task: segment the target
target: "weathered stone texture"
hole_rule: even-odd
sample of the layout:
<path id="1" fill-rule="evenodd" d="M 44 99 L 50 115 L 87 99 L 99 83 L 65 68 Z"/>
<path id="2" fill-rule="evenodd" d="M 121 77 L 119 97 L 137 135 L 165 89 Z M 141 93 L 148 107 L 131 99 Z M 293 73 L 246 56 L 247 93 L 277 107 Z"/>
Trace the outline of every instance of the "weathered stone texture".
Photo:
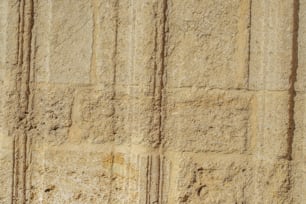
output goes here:
<path id="1" fill-rule="evenodd" d="M 249 137 L 250 116 L 252 111 L 251 101 L 252 99 L 251 95 L 245 92 L 237 91 L 212 90 L 208 91 L 201 89 L 179 88 L 181 89 L 175 89 L 171 92 L 167 93 L 167 119 L 165 129 L 166 146 L 177 151 L 186 151 L 190 152 L 194 151 L 215 152 L 220 152 L 229 153 L 238 152 L 242 153 L 246 150 Z"/>
<path id="2" fill-rule="evenodd" d="M 244 88 L 247 86 L 248 58 L 248 39 L 249 33 L 248 28 L 250 20 L 250 4 L 248 0 L 220 1 L 209 0 L 204 2 L 195 0 L 190 1 L 186 0 L 180 1 L 169 1 L 169 13 L 168 18 L 169 28 L 168 59 L 167 72 L 169 77 L 167 84 L 171 87 L 198 87 L 229 88 Z"/>
<path id="3" fill-rule="evenodd" d="M 0 203 L 78 203 L 199 204 L 301 204 L 305 203 L 306 185 L 305 151 L 306 103 L 305 83 L 306 21 L 306 0 L 77 0 L 1 0 L 0 8 Z"/>
<path id="4" fill-rule="evenodd" d="M 236 156 L 228 157 L 226 156 L 222 158 L 213 156 L 201 157 L 204 155 L 192 155 L 188 154 L 177 155 L 174 164 L 174 169 L 172 173 L 176 176 L 176 186 L 173 186 L 175 190 L 172 199 L 176 203 L 239 203 L 252 202 L 252 194 L 250 193 L 252 190 L 252 169 L 246 158 L 234 157 Z"/>
<path id="5" fill-rule="evenodd" d="M 291 66 L 294 59 L 293 52 L 293 31 L 295 22 L 294 21 L 294 1 L 279 0 L 274 0 L 270 1 L 252 1 L 252 7 L 251 42 L 251 49 L 249 77 L 249 88 L 256 90 L 288 90 L 290 82 L 289 80 L 291 72 Z"/>
<path id="6" fill-rule="evenodd" d="M 1 15 L 0 20 L 0 28 L 1 26 L 0 35 L 0 45 L 1 43 L 0 50 L 0 81 L 2 81 L 4 77 L 4 67 L 6 59 L 6 54 L 7 54 L 6 50 L 7 44 L 6 46 L 7 37 L 6 39 L 7 31 L 7 10 L 8 12 L 7 5 L 8 3 L 5 1 L 1 1 L 0 4 L 0 11 Z"/>

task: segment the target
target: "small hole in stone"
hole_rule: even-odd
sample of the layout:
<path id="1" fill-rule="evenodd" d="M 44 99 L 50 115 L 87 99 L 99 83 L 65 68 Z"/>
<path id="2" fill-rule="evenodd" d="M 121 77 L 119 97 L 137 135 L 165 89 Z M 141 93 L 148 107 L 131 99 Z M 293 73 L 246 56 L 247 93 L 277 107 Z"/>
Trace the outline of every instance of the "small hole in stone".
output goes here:
<path id="1" fill-rule="evenodd" d="M 46 188 L 44 192 L 49 192 L 53 189 L 48 188 L 47 189 Z"/>
<path id="2" fill-rule="evenodd" d="M 53 185 L 49 187 L 44 190 L 44 192 L 48 193 L 49 192 L 55 189 L 55 186 Z"/>

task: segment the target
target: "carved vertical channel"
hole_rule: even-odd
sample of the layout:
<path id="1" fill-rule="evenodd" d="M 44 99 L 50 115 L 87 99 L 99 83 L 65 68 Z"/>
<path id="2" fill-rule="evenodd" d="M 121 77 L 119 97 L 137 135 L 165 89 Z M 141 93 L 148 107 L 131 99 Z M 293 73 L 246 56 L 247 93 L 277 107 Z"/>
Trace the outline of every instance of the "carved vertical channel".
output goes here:
<path id="1" fill-rule="evenodd" d="M 27 174 L 29 159 L 28 153 L 30 150 L 30 140 L 28 137 L 28 131 L 31 127 L 30 123 L 31 103 L 31 99 L 32 95 L 31 90 L 31 81 L 30 83 L 32 68 L 31 62 L 32 54 L 32 31 L 34 20 L 34 4 L 33 0 L 22 0 L 18 2 L 19 21 L 18 24 L 18 32 L 17 69 L 14 89 L 17 96 L 17 104 L 18 112 L 15 118 L 15 123 L 12 129 L 13 139 L 13 168 L 12 203 L 26 203 L 27 199 Z"/>

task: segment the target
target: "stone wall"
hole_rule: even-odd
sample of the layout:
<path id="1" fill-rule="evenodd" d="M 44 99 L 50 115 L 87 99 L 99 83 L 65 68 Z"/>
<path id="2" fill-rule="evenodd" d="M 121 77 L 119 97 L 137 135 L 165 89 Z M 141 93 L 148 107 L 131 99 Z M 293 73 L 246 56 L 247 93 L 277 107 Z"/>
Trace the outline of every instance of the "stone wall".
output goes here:
<path id="1" fill-rule="evenodd" d="M 0 11 L 0 203 L 81 203 L 182 204 L 186 203 L 229 204 L 306 204 L 306 162 L 304 151 L 306 147 L 306 17 L 306 0 L 0 0 Z"/>

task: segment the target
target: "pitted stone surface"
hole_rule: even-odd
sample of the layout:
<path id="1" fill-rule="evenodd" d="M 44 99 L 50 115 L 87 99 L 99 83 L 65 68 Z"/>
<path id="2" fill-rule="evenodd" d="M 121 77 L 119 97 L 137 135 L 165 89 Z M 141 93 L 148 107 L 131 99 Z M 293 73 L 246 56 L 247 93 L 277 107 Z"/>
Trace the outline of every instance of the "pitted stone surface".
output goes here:
<path id="1" fill-rule="evenodd" d="M 1 0 L 0 8 L 0 203 L 25 204 L 47 203 L 88 204 L 93 203 L 170 204 L 304 204 L 306 191 L 305 163 L 306 132 L 305 54 L 306 0 L 81 0 L 51 0 L 47 1 L 29 0 Z"/>

